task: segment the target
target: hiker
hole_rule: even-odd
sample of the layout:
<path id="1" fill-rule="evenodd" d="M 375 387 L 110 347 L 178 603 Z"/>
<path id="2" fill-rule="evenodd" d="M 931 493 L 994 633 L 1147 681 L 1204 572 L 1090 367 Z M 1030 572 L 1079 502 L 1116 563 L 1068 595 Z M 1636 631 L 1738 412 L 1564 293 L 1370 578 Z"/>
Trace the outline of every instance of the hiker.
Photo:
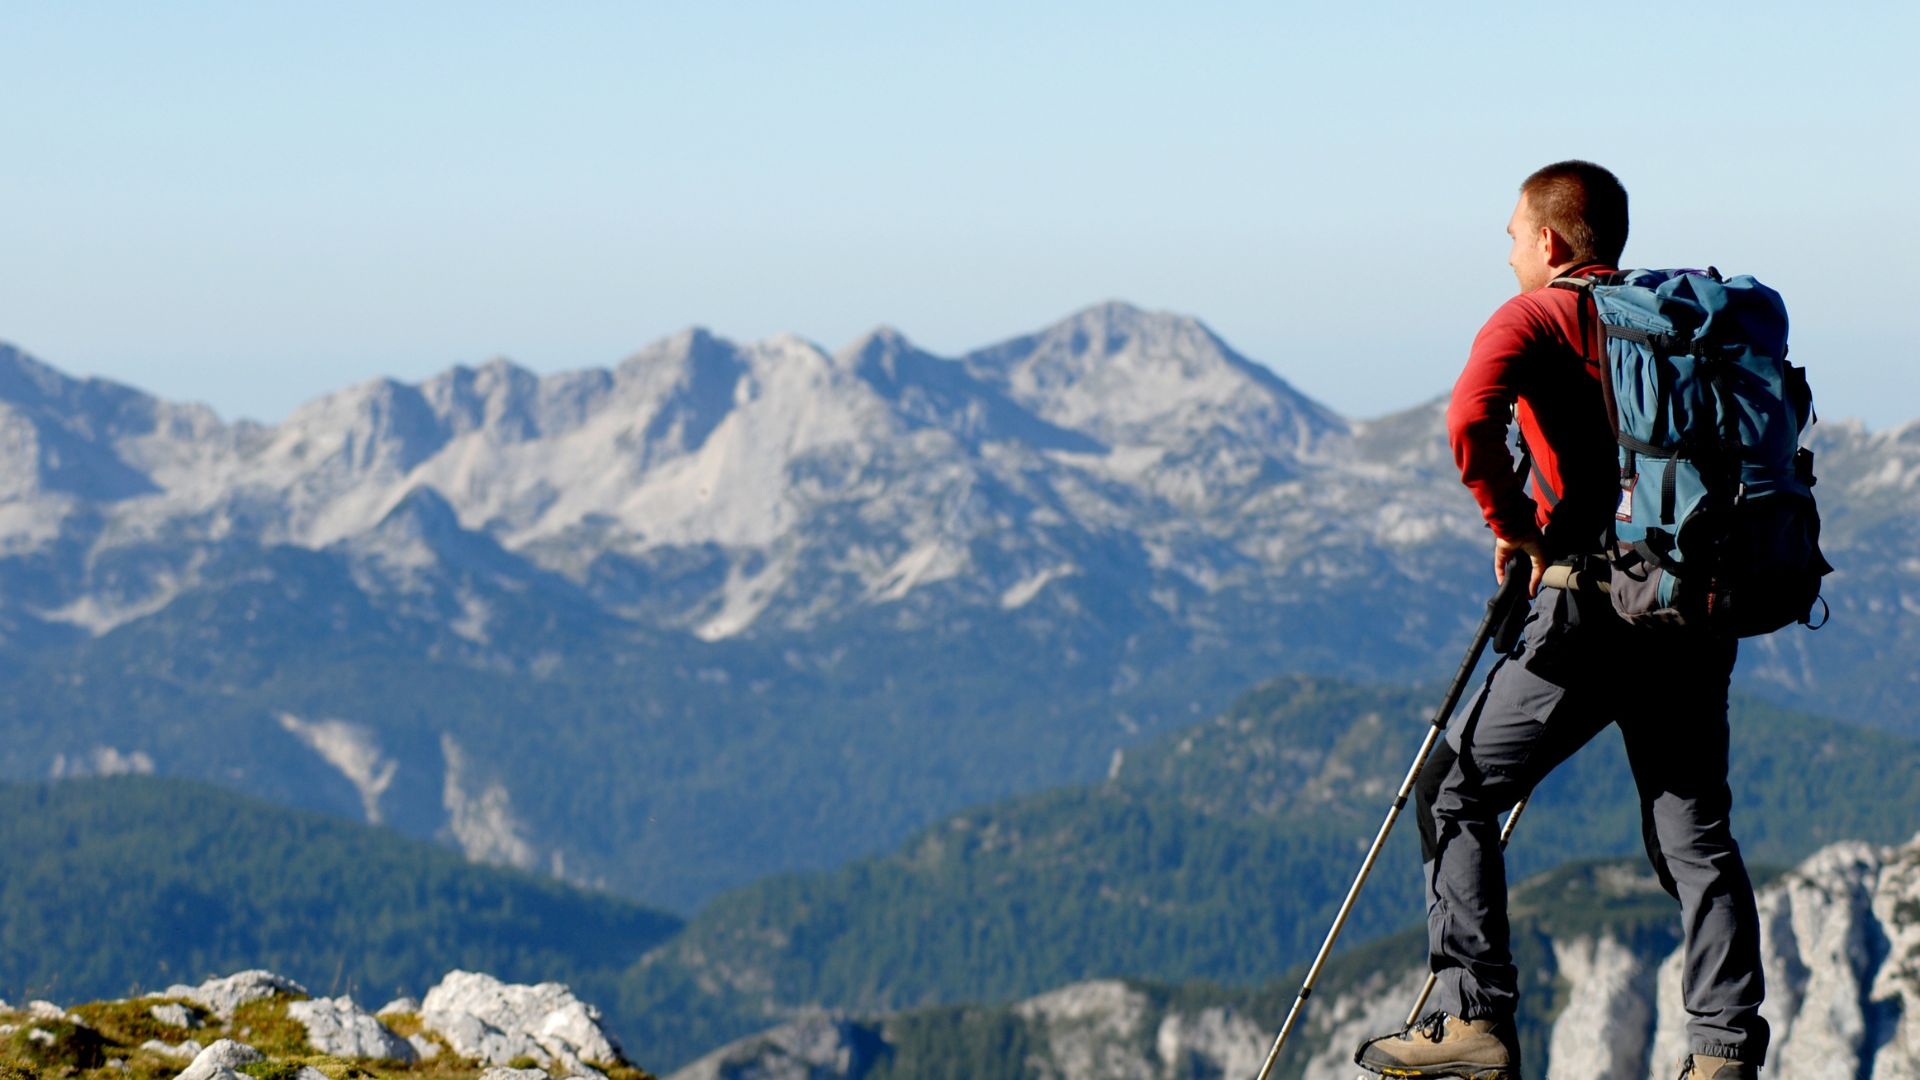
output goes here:
<path id="1" fill-rule="evenodd" d="M 1386 1076 L 1518 1080 L 1521 1064 L 1515 1026 L 1519 982 L 1510 951 L 1505 871 L 1496 818 L 1609 723 L 1619 724 L 1639 794 L 1647 853 L 1662 884 L 1680 903 L 1685 942 L 1683 992 L 1691 1054 L 1681 1066 L 1683 1080 L 1756 1079 L 1770 1034 L 1759 1012 L 1764 992 L 1754 892 L 1729 825 L 1727 693 L 1736 650 L 1734 637 L 1689 627 L 1628 627 L 1603 594 L 1542 586 L 1549 563 L 1597 551 L 1621 497 L 1618 448 L 1602 390 L 1604 343 L 1585 290 L 1550 286 L 1555 279 L 1610 274 L 1618 265 L 1628 232 L 1627 194 L 1611 172 L 1585 161 L 1548 165 L 1526 179 L 1508 227 L 1520 293 L 1501 306 L 1480 330 L 1450 400 L 1447 432 L 1462 477 L 1494 533 L 1494 574 L 1527 573 L 1533 602 L 1471 704 L 1456 717 L 1419 780 L 1416 803 L 1427 885 L 1430 964 L 1437 977 L 1432 1013 L 1414 1027 L 1362 1044 L 1355 1061 Z M 1515 471 L 1507 439 L 1510 417 L 1520 425 L 1534 492 Z"/>

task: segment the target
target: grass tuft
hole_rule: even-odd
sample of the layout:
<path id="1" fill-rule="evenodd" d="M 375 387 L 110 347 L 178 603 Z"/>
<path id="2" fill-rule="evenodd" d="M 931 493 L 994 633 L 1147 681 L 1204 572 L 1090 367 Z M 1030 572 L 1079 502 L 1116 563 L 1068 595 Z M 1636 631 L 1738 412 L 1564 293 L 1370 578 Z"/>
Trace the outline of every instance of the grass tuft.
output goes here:
<path id="1" fill-rule="evenodd" d="M 64 1073 L 68 1070 L 90 1070 L 102 1067 L 106 1060 L 106 1041 L 101 1034 L 90 1027 L 65 1020 L 36 1019 L 22 1026 L 6 1038 L 5 1057 L 16 1062 L 28 1063 L 41 1069 Z"/>
<path id="2" fill-rule="evenodd" d="M 142 998 L 129 1001 L 92 1003 L 76 1006 L 71 1010 L 111 1041 L 125 1046 L 136 1047 L 149 1040 L 156 1039 L 173 1045 L 190 1038 L 201 1038 L 205 1029 L 178 1027 L 162 1023 L 151 1014 L 151 1008 L 162 1004 L 175 1003 L 186 1006 L 201 1023 L 206 1023 L 207 1013 L 203 1008 L 183 999 L 169 998 Z"/>
<path id="3" fill-rule="evenodd" d="M 294 1001 L 305 999 L 294 996 L 276 996 L 272 998 L 242 1004 L 235 1010 L 231 1028 L 236 1039 L 259 1050 L 270 1058 L 303 1058 L 315 1054 L 308 1042 L 305 1025 L 288 1015 L 287 1006 Z"/>

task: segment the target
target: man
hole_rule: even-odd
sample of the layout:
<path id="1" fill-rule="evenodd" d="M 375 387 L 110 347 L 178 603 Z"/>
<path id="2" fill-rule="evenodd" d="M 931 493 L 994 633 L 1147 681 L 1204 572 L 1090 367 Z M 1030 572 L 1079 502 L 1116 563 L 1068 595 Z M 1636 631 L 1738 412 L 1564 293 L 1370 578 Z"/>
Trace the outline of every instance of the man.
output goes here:
<path id="1" fill-rule="evenodd" d="M 1508 227 L 1520 293 L 1497 310 L 1478 334 L 1447 411 L 1449 438 L 1463 481 L 1477 499 L 1494 534 L 1494 573 L 1501 579 L 1524 560 L 1533 602 L 1518 633 L 1427 765 L 1416 793 L 1427 884 L 1434 1013 L 1412 1029 L 1363 1044 L 1355 1061 L 1389 1076 L 1520 1080 L 1515 1021 L 1518 979 L 1509 949 L 1505 874 L 1496 818 L 1609 723 L 1619 723 L 1638 790 L 1648 855 L 1663 886 L 1680 901 L 1685 941 L 1683 993 L 1692 1052 L 1680 1066 L 1683 1080 L 1749 1080 L 1758 1076 L 1770 1033 L 1758 1010 L 1763 996 L 1757 912 L 1750 882 L 1729 827 L 1727 689 L 1735 654 L 1734 640 L 1693 631 L 1629 629 L 1602 595 L 1540 587 L 1544 570 L 1555 560 L 1597 551 L 1619 498 L 1616 443 L 1601 391 L 1603 340 L 1588 296 L 1553 281 L 1613 271 L 1628 236 L 1627 194 L 1612 173 L 1588 162 L 1568 161 L 1545 167 L 1526 179 Z M 1509 417 L 1517 419 L 1531 463 L 1534 497 L 1515 472 L 1506 439 Z"/>

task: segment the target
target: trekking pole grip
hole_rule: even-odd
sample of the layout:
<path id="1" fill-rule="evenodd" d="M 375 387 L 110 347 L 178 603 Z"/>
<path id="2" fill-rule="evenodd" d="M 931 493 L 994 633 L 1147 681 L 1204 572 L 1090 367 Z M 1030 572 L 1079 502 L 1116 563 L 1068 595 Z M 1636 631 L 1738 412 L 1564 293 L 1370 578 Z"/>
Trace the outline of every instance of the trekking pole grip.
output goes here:
<path id="1" fill-rule="evenodd" d="M 1590 588 L 1604 593 L 1610 591 L 1609 581 L 1598 580 L 1567 565 L 1557 563 L 1547 569 L 1543 578 L 1543 586 L 1574 592 L 1579 592 Z"/>

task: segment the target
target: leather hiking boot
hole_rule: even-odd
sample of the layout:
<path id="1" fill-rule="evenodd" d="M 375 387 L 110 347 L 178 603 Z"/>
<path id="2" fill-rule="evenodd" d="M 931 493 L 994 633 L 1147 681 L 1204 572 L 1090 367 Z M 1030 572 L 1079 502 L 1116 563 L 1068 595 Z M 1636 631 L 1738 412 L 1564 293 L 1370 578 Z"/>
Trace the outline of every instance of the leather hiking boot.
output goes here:
<path id="1" fill-rule="evenodd" d="M 1437 1012 L 1404 1032 L 1363 1042 L 1354 1059 L 1358 1065 L 1387 1078 L 1463 1078 L 1467 1080 L 1520 1080 L 1517 1038 L 1511 1020 L 1463 1020 Z"/>
<path id="2" fill-rule="evenodd" d="M 1683 1060 L 1680 1080 L 1759 1080 L 1759 1068 L 1752 1064 L 1726 1058 L 1691 1054 Z"/>

